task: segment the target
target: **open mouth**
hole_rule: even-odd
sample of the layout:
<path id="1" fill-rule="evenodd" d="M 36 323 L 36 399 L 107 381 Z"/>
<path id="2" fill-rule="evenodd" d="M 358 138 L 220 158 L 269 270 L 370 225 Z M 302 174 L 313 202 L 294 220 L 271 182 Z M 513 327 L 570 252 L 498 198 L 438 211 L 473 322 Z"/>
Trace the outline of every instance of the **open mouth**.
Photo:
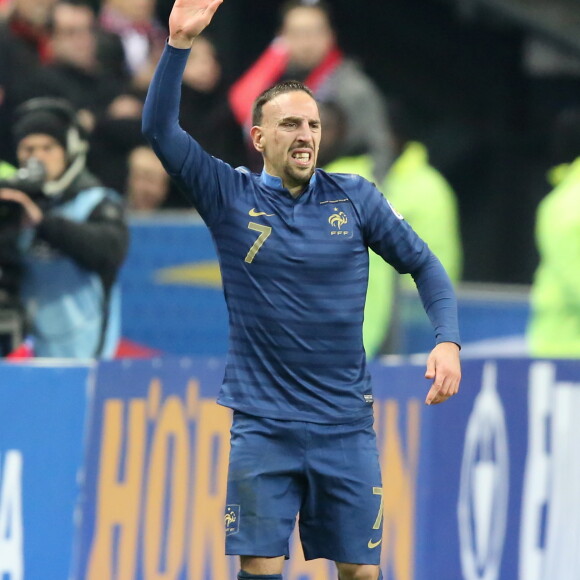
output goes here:
<path id="1" fill-rule="evenodd" d="M 310 151 L 294 151 L 292 154 L 292 158 L 296 163 L 296 164 L 300 166 L 307 167 L 311 164 L 312 154 Z"/>

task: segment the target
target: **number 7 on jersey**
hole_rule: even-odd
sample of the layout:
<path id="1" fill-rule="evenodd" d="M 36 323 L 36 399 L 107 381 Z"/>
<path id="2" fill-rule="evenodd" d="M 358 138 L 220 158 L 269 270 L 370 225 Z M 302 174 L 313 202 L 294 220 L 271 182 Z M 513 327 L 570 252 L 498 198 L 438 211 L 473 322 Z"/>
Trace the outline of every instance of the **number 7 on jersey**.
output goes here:
<path id="1" fill-rule="evenodd" d="M 270 235 L 272 231 L 271 227 L 260 224 L 253 222 L 248 222 L 248 228 L 254 231 L 260 232 L 260 234 L 254 243 L 249 250 L 245 258 L 245 263 L 252 263 L 256 255 L 266 240 Z"/>

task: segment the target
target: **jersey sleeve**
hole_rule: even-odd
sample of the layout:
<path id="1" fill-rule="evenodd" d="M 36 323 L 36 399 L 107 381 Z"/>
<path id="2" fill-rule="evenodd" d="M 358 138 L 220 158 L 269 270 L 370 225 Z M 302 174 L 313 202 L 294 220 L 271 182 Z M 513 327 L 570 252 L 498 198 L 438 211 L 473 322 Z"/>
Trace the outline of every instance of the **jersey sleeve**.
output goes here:
<path id="1" fill-rule="evenodd" d="M 361 194 L 360 209 L 363 222 L 363 230 L 368 246 L 394 267 L 401 274 L 410 273 L 415 281 L 424 308 L 434 330 L 436 343 L 445 342 L 453 342 L 460 345 L 456 294 L 450 279 L 438 258 L 433 254 L 427 245 L 375 187 L 365 180 L 361 180 L 360 189 Z"/>
<path id="2" fill-rule="evenodd" d="M 236 189 L 238 180 L 244 179 L 242 174 L 227 164 L 204 151 L 197 141 L 181 128 L 179 121 L 182 76 L 190 51 L 186 49 L 178 49 L 167 44 L 166 45 L 148 90 L 143 112 L 142 130 L 144 135 L 163 164 L 167 172 L 180 186 L 191 200 L 206 223 L 210 226 L 217 222 L 228 202 L 228 198 Z"/>
<path id="3" fill-rule="evenodd" d="M 356 188 L 360 192 L 359 209 L 362 217 L 363 235 L 368 246 L 396 269 L 401 274 L 411 273 L 426 260 L 430 251 L 427 245 L 414 231 L 411 227 L 373 184 L 361 178 Z"/>

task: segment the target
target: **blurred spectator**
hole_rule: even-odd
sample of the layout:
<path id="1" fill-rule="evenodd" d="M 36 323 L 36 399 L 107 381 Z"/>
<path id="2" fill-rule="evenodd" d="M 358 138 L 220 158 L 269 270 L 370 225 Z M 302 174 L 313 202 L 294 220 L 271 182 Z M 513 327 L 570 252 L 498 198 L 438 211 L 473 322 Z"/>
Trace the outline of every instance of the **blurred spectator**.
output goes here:
<path id="1" fill-rule="evenodd" d="M 421 143 L 412 139 L 408 130 L 407 116 L 401 103 L 391 103 L 390 118 L 396 158 L 383 184 L 382 189 L 389 201 L 427 244 L 444 266 L 452 282 L 456 283 L 461 279 L 463 256 L 463 247 L 461 235 L 458 202 L 454 191 L 443 175 L 430 164 L 427 148 Z M 421 308 L 415 303 L 401 299 L 396 310 L 396 317 L 392 320 L 388 348 L 396 352 L 400 351 L 402 336 L 400 330 L 404 328 L 410 329 L 424 327 L 428 322 Z M 412 290 L 416 292 L 416 285 L 411 275 L 397 276 L 397 289 L 394 295 L 399 296 L 401 290 Z"/>
<path id="2" fill-rule="evenodd" d="M 390 201 L 419 235 L 427 242 L 430 248 L 443 264 L 452 282 L 456 283 L 461 279 L 463 255 L 460 230 L 458 205 L 455 193 L 443 175 L 429 163 L 428 151 L 424 145 L 412 139 L 407 128 L 405 109 L 401 103 L 393 103 L 390 112 L 390 118 L 396 158 L 383 184 L 383 190 Z M 406 287 L 415 287 L 411 277 L 408 275 L 403 277 Z"/>
<path id="3" fill-rule="evenodd" d="M 148 212 L 163 208 L 169 193 L 170 179 L 159 159 L 150 147 L 146 146 L 136 147 L 128 156 L 128 174 L 126 192 L 128 208 L 133 211 Z"/>
<path id="4" fill-rule="evenodd" d="M 225 161 L 234 167 L 248 164 L 242 128 L 235 118 L 228 102 L 227 87 L 222 75 L 222 70 L 215 46 L 207 36 L 198 36 L 193 44 L 186 66 L 183 77 L 180 113 L 180 121 L 183 128 L 194 137 L 208 153 Z"/>
<path id="5" fill-rule="evenodd" d="M 8 152 L 8 148 L 7 144 L 9 140 L 9 131 L 10 113 L 7 108 L 7 101 L 6 99 L 8 76 L 9 71 L 8 64 L 4 58 L 0 58 L 0 159 L 7 156 Z M 6 150 L 6 154 L 4 156 L 2 152 Z M 0 51 L 1 49 L 1 39 L 0 41 Z"/>
<path id="6" fill-rule="evenodd" d="M 57 0 L 12 0 L 6 20 L 0 23 L 0 158 L 15 161 L 10 143 L 10 122 L 17 106 L 29 97 L 29 89 L 41 64 L 48 62 L 50 56 L 49 45 L 49 22 L 52 9 Z"/>
<path id="7" fill-rule="evenodd" d="M 83 118 L 84 124 L 90 128 L 94 126 L 95 118 L 103 113 L 107 106 L 122 92 L 124 87 L 116 77 L 105 69 L 99 61 L 97 49 L 98 40 L 96 15 L 91 7 L 81 0 L 59 0 L 53 10 L 49 26 L 50 33 L 49 46 L 51 54 L 50 62 L 38 72 L 35 81 L 35 96 L 53 96 L 65 98 L 78 110 L 82 109 L 85 114 Z"/>
<path id="8" fill-rule="evenodd" d="M 531 292 L 531 315 L 527 331 L 531 356 L 559 358 L 580 358 L 580 110 L 574 109 L 561 113 L 554 124 L 552 150 L 554 160 L 561 163 L 550 172 L 550 179 L 553 189 L 540 203 L 537 209 L 535 236 L 540 259 L 533 281 Z"/>
<path id="9" fill-rule="evenodd" d="M 11 0 L 0 0 L 0 20 L 4 19 L 8 16 L 10 9 L 11 4 Z"/>
<path id="10" fill-rule="evenodd" d="M 338 102 L 330 100 L 318 103 L 321 120 L 322 134 L 318 160 L 319 165 L 328 171 L 337 172 L 356 173 L 372 181 L 374 173 L 374 164 L 373 159 L 368 153 L 364 154 L 348 156 L 343 155 L 349 120 L 345 111 Z M 346 168 L 352 171 L 342 171 Z"/>
<path id="11" fill-rule="evenodd" d="M 142 69 L 147 68 L 151 55 L 159 55 L 167 36 L 167 31 L 156 18 L 156 0 L 103 0 L 99 17 L 100 24 L 104 30 L 117 34 L 121 39 L 124 51 L 124 57 L 131 76 L 138 75 Z"/>
<path id="12" fill-rule="evenodd" d="M 9 35 L 11 40 L 15 41 L 19 57 L 35 64 L 39 61 L 46 62 L 49 56 L 48 43 L 48 24 L 51 12 L 56 0 L 12 0 L 7 13 L 7 17 L 3 25 L 2 35 Z M 2 52 L 3 56 L 11 54 Z"/>
<path id="13" fill-rule="evenodd" d="M 73 109 L 66 101 L 49 98 L 38 98 L 26 102 L 18 109 L 13 131 L 19 165 L 27 171 L 28 179 L 15 182 L 0 190 L 0 201 L 18 208 L 17 220 L 23 268 L 22 299 L 26 309 L 35 356 L 44 357 L 109 357 L 114 354 L 120 335 L 120 298 L 116 280 L 119 268 L 124 259 L 128 243 L 128 231 L 124 220 L 122 201 L 116 193 L 103 187 L 85 168 L 87 141 Z"/>
<path id="14" fill-rule="evenodd" d="M 280 33 L 255 63 L 233 86 L 230 93 L 230 102 L 238 120 L 243 126 L 249 127 L 252 102 L 261 92 L 280 80 L 293 78 L 303 82 L 312 89 L 319 101 L 332 100 L 338 102 L 345 112 L 348 120 L 348 129 L 340 155 L 370 154 L 374 162 L 373 168 L 375 179 L 382 180 L 392 160 L 391 146 L 384 99 L 377 87 L 355 62 L 345 57 L 337 44 L 331 21 L 329 6 L 322 0 L 290 0 L 282 6 Z"/>
<path id="15" fill-rule="evenodd" d="M 140 129 L 143 101 L 140 94 L 133 92 L 128 92 L 119 96 L 113 101 L 102 115 L 96 119 L 96 123 L 90 137 L 91 146 L 88 157 L 88 167 L 105 185 L 119 191 L 124 190 L 127 178 L 127 159 L 129 152 L 135 148 L 146 144 Z"/>
<path id="16" fill-rule="evenodd" d="M 226 84 L 222 77 L 222 71 L 214 45 L 206 36 L 197 38 L 191 50 L 184 72 L 180 107 L 181 126 L 199 141 L 209 153 L 224 160 L 233 166 L 247 165 L 246 149 L 242 130 L 233 115 L 228 102 Z M 109 186 L 119 190 L 124 189 L 127 181 L 127 159 L 131 150 L 146 144 L 141 131 L 141 115 L 144 93 L 136 86 L 131 92 L 117 98 L 98 121 L 91 137 L 91 153 L 89 157 L 89 167 Z M 191 208 L 191 203 L 181 193 L 175 184 L 171 182 L 169 193 L 163 207 Z M 150 75 L 154 71 L 157 61 L 150 61 Z M 149 73 L 143 72 L 141 78 L 150 77 Z"/>
<path id="17" fill-rule="evenodd" d="M 372 358 L 379 354 L 385 345 L 391 324 L 395 300 L 396 282 L 397 276 L 396 271 L 379 256 L 370 250 L 369 255 L 369 278 L 364 312 L 363 335 L 363 341 L 367 357 Z M 373 182 L 374 165 L 372 157 L 368 154 L 353 156 L 341 156 L 343 142 L 347 133 L 347 125 L 348 121 L 344 111 L 337 103 L 331 101 L 319 104 L 319 108 L 322 130 L 322 135 L 318 159 L 319 163 L 325 170 L 330 172 L 358 174 Z"/>

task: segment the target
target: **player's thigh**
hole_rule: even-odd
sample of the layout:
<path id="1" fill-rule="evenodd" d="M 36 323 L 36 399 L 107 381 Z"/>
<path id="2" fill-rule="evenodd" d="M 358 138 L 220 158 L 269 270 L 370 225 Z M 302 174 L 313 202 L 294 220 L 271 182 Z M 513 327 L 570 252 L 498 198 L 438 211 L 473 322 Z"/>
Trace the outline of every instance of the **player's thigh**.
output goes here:
<path id="1" fill-rule="evenodd" d="M 382 536 L 382 481 L 375 433 L 372 426 L 373 420 L 371 416 L 346 425 L 321 426 L 319 438 L 312 437 L 313 444 L 308 456 L 308 491 L 300 513 L 300 531 L 304 552 L 307 559 L 322 557 L 338 562 L 375 565 L 379 564 Z"/>
<path id="2" fill-rule="evenodd" d="M 288 556 L 288 541 L 293 529 L 304 491 L 303 479 L 300 471 L 302 466 L 300 443 L 297 439 L 299 433 L 291 427 L 290 422 L 272 420 L 235 413 L 231 431 L 231 444 L 226 507 L 226 554 L 267 557 Z"/>

